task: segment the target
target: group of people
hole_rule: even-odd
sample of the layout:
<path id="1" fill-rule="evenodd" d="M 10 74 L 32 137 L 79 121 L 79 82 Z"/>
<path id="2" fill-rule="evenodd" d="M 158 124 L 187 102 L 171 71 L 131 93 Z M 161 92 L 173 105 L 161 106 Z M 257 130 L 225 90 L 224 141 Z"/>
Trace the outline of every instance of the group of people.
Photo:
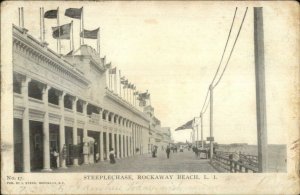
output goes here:
<path id="1" fill-rule="evenodd" d="M 153 146 L 152 150 L 151 154 L 152 152 L 152 157 L 155 158 L 157 157 L 157 149 L 158 147 L 157 146 Z M 170 156 L 171 149 L 170 146 L 167 146 L 166 150 L 167 158 L 171 157 Z M 161 149 L 164 150 L 164 148 Z M 174 153 L 174 150 L 173 151 Z"/>

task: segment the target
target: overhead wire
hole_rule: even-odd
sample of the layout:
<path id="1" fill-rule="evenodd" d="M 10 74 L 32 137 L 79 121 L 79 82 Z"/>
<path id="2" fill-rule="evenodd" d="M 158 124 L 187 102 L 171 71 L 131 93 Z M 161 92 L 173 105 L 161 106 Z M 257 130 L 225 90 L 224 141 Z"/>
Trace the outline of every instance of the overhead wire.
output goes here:
<path id="1" fill-rule="evenodd" d="M 238 8 L 236 7 L 233 19 L 231 25 L 229 33 L 227 39 L 223 52 L 222 56 L 220 61 L 216 72 L 214 76 L 212 81 L 211 82 L 212 85 L 213 83 L 214 82 L 217 75 L 221 66 L 224 56 L 224 55 L 226 51 L 227 47 L 231 34 L 235 19 L 237 11 Z"/>
<path id="2" fill-rule="evenodd" d="M 243 19 L 239 28 L 239 30 L 234 42 L 234 43 L 229 56 L 222 72 L 220 76 L 215 85 L 213 85 L 213 89 L 217 86 L 222 78 L 227 67 L 230 60 L 235 47 L 237 41 L 239 37 L 241 30 L 243 26 L 244 21 L 247 13 L 248 7 L 247 7 L 244 14 Z"/>
<path id="3" fill-rule="evenodd" d="M 209 92 L 209 88 L 207 91 L 207 92 L 204 103 L 203 105 L 200 113 L 204 112 L 203 111 L 204 106 L 205 106 L 208 96 Z"/>
<path id="4" fill-rule="evenodd" d="M 216 72 L 212 81 L 211 82 L 212 85 L 218 73 L 224 57 L 225 52 L 227 48 L 228 43 L 231 35 L 232 30 L 236 15 L 237 11 L 238 8 L 236 7 L 232 21 L 229 33 L 228 34 L 227 40 L 225 45 L 221 59 Z M 205 112 L 207 108 L 207 106 L 204 112 L 203 109 L 204 109 L 208 96 L 209 92 L 209 88 L 207 91 L 207 92 L 204 102 L 204 103 L 201 109 L 200 115 L 201 117 L 201 114 L 205 113 Z"/>

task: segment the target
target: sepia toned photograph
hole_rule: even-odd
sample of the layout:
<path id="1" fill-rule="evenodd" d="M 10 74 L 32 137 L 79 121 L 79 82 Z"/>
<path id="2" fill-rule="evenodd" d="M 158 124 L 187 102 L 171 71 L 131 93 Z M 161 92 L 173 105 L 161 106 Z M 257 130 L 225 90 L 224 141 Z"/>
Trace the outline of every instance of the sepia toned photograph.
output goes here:
<path id="1" fill-rule="evenodd" d="M 165 1 L 18 1 L 1 3 L 1 193 L 6 194 L 38 194 L 43 190 L 42 194 L 243 194 L 299 194 L 299 159 L 299 5 L 295 2 L 278 2 Z"/>

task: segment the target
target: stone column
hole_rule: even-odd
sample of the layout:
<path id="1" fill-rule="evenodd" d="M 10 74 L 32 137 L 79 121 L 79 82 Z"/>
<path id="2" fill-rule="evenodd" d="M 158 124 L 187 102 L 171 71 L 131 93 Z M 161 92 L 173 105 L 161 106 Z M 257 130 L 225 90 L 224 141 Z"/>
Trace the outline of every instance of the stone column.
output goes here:
<path id="1" fill-rule="evenodd" d="M 43 90 L 43 94 L 44 110 L 45 111 L 43 125 L 43 170 L 41 171 L 52 171 L 50 167 L 50 159 L 49 136 L 49 120 L 48 103 L 48 92 L 50 88 L 50 87 L 46 85 Z"/>
<path id="2" fill-rule="evenodd" d="M 125 147 L 124 145 L 125 149 L 125 157 L 128 157 L 128 152 L 127 147 L 128 149 L 127 145 L 128 146 L 127 140 L 127 136 L 125 133 L 124 138 L 124 143 Z"/>
<path id="3" fill-rule="evenodd" d="M 141 153 L 140 146 L 140 136 L 139 125 L 137 128 L 137 144 L 138 142 L 137 146 L 139 149 L 139 155 Z"/>
<path id="4" fill-rule="evenodd" d="M 109 160 L 109 130 L 107 130 L 106 135 L 106 159 Z"/>
<path id="5" fill-rule="evenodd" d="M 29 117 L 28 98 L 28 85 L 31 80 L 30 78 L 26 77 L 22 82 L 22 90 L 24 110 L 23 114 L 22 125 L 22 130 L 23 152 L 23 172 L 30 172 L 31 167 L 30 162 L 30 138 L 29 121 Z"/>
<path id="6" fill-rule="evenodd" d="M 139 126 L 137 126 L 136 129 L 136 141 L 137 139 L 136 143 L 136 147 L 139 149 L 138 154 L 140 154 L 140 150 L 139 139 Z"/>
<path id="7" fill-rule="evenodd" d="M 130 155 L 131 157 L 133 152 L 132 151 L 132 140 L 130 135 L 129 138 L 129 147 Z"/>
<path id="8" fill-rule="evenodd" d="M 74 97 L 72 104 L 72 109 L 74 113 L 74 117 L 73 132 L 73 145 L 77 147 L 78 142 L 77 141 L 77 130 L 78 132 L 77 127 L 77 104 L 78 98 L 76 97 Z M 78 166 L 78 157 L 74 157 L 73 160 L 73 166 Z"/>
<path id="9" fill-rule="evenodd" d="M 141 133 L 141 127 L 139 127 L 139 142 L 140 154 L 142 154 L 142 149 L 141 144 L 142 146 Z"/>
<path id="10" fill-rule="evenodd" d="M 131 132 L 132 136 L 133 139 L 132 140 L 132 155 L 136 154 L 135 153 L 134 148 L 134 124 L 132 124 L 131 129 L 132 134 Z"/>
<path id="11" fill-rule="evenodd" d="M 100 127 L 99 136 L 99 143 L 100 141 L 99 146 L 100 148 L 99 149 L 100 161 L 103 161 L 104 159 L 104 154 L 103 156 L 104 150 L 103 135 L 103 129 L 102 112 L 103 112 L 100 108 L 99 115 L 99 129 Z"/>
<path id="12" fill-rule="evenodd" d="M 121 155 L 120 155 L 122 159 L 124 156 L 124 145 L 123 140 L 124 142 L 123 137 L 123 136 L 122 131 L 120 135 L 121 135 Z"/>
<path id="13" fill-rule="evenodd" d="M 116 146 L 117 155 L 117 158 L 120 158 L 120 148 L 119 139 L 119 135 L 120 134 L 116 133 L 116 139 L 117 145 L 116 143 L 117 148 Z"/>
<path id="14" fill-rule="evenodd" d="M 63 155 L 63 150 L 65 143 L 65 127 L 64 110 L 64 98 L 66 94 L 65 92 L 62 92 L 60 96 L 59 97 L 59 102 L 61 118 L 60 122 L 59 131 L 59 143 L 60 148 L 59 149 L 60 167 L 62 168 L 66 168 L 66 159 L 63 158 L 62 153 Z"/>
<path id="15" fill-rule="evenodd" d="M 134 153 L 137 154 L 139 153 L 137 151 L 136 153 L 137 143 L 137 133 L 136 128 L 137 130 L 137 125 L 134 125 Z"/>
<path id="16" fill-rule="evenodd" d="M 88 121 L 87 112 L 87 104 L 89 103 L 85 102 L 83 104 L 83 112 L 85 121 L 83 131 L 83 139 L 84 145 L 86 145 L 86 142 L 88 146 L 88 144 L 87 137 L 88 139 L 87 130 L 87 125 Z M 84 154 L 84 162 L 82 163 L 87 164 L 89 164 L 89 157 L 88 159 L 89 155 L 88 154 Z M 84 147 L 88 147 L 86 146 L 84 146 Z"/>
<path id="17" fill-rule="evenodd" d="M 100 138 L 100 161 L 103 161 L 104 159 L 104 154 L 103 156 L 104 150 L 103 136 L 103 132 L 102 130 L 99 134 Z"/>

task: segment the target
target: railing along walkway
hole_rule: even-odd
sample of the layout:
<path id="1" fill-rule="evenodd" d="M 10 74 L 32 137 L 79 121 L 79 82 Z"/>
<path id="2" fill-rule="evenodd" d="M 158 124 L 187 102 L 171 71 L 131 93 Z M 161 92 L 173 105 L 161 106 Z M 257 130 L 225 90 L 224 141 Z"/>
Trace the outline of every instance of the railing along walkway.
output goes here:
<path id="1" fill-rule="evenodd" d="M 258 172 L 258 165 L 257 156 L 251 155 L 239 154 L 231 152 L 225 152 L 217 151 L 213 159 L 215 165 L 218 166 L 219 166 L 229 172 L 251 172 L 255 173 Z"/>

